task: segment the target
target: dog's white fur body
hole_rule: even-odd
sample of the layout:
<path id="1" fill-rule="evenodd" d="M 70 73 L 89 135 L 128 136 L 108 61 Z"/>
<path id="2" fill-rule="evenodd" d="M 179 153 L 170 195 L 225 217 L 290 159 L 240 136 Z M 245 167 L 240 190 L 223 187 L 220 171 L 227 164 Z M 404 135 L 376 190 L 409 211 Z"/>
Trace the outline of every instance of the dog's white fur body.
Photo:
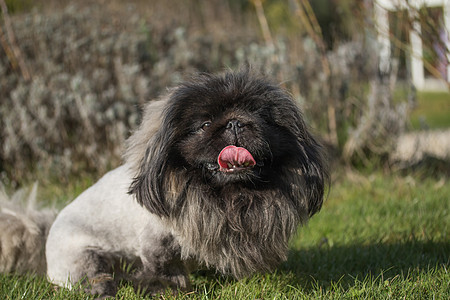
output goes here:
<path id="1" fill-rule="evenodd" d="M 162 227 L 158 218 L 139 205 L 127 192 L 132 178 L 128 167 L 124 165 L 108 173 L 94 185 L 85 191 L 76 199 L 61 211 L 50 230 L 46 247 L 46 253 L 49 279 L 55 284 L 71 287 L 70 277 L 79 281 L 79 274 L 74 274 L 77 270 L 81 257 L 86 249 L 93 249 L 107 253 L 114 253 L 130 259 L 138 258 L 141 254 L 139 239 L 142 232 L 150 227 L 155 228 Z"/>

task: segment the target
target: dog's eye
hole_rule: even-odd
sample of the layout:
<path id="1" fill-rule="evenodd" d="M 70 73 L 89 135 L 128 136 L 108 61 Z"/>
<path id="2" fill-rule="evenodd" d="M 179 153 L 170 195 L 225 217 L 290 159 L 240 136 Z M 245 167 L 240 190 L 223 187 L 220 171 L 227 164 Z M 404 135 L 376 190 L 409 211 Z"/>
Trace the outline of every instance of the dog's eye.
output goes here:
<path id="1" fill-rule="evenodd" d="M 211 125 L 211 122 L 209 121 L 204 122 L 201 126 L 202 131 L 203 130 L 207 130 Z"/>

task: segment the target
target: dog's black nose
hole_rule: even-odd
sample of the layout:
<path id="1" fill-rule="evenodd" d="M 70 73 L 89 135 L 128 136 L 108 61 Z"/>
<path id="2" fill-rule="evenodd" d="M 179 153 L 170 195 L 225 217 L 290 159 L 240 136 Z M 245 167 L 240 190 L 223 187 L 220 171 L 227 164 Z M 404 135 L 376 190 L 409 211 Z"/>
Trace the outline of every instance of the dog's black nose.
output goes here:
<path id="1" fill-rule="evenodd" d="M 233 120 L 228 121 L 227 126 L 226 124 L 226 129 L 228 129 L 237 133 L 241 131 L 244 126 L 244 124 L 243 124 L 238 120 L 233 119 Z"/>

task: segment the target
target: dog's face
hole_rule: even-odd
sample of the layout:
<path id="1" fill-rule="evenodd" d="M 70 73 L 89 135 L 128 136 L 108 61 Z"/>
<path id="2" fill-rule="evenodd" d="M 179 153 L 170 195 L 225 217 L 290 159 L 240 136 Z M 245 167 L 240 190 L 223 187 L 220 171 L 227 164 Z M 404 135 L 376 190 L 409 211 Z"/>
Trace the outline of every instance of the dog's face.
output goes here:
<path id="1" fill-rule="evenodd" d="M 270 183 L 274 177 L 278 177 L 281 168 L 295 165 L 294 158 L 301 155 L 302 150 L 295 133 L 304 131 L 304 125 L 298 110 L 286 92 L 277 87 L 259 79 L 252 82 L 244 82 L 231 78 L 215 78 L 205 77 L 202 82 L 188 83 L 180 87 L 173 92 L 170 105 L 167 113 L 176 125 L 173 131 L 174 144 L 171 155 L 174 168 L 185 168 L 196 174 L 215 187 L 220 187 L 231 184 L 256 185 Z"/>
<path id="2" fill-rule="evenodd" d="M 252 114 L 237 105 L 233 110 L 224 106 L 216 107 L 200 108 L 199 112 L 191 112 L 189 117 L 183 118 L 184 123 L 192 122 L 190 131 L 180 142 L 177 146 L 180 153 L 190 168 L 196 168 L 203 173 L 205 180 L 209 181 L 214 185 L 225 185 L 231 183 L 252 181 L 261 179 L 263 164 L 270 164 L 267 160 L 270 156 L 270 149 L 267 143 L 268 137 L 264 136 L 265 127 L 270 127 L 258 120 L 257 114 Z"/>

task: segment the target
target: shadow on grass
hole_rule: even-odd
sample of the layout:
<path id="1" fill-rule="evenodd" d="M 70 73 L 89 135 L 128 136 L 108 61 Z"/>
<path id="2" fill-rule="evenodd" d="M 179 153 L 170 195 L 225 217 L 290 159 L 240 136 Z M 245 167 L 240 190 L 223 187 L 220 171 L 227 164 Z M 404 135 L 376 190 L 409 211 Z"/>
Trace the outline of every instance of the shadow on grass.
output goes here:
<path id="1" fill-rule="evenodd" d="M 320 288 L 327 289 L 334 283 L 338 282 L 344 286 L 352 285 L 357 277 L 358 281 L 370 277 L 386 280 L 399 275 L 405 277 L 413 271 L 426 271 L 437 266 L 450 265 L 450 242 L 423 242 L 415 241 L 403 243 L 381 244 L 362 245 L 324 246 L 302 250 L 292 250 L 287 261 L 280 267 L 280 271 L 295 274 L 296 282 L 292 284 L 307 290 Z"/>

